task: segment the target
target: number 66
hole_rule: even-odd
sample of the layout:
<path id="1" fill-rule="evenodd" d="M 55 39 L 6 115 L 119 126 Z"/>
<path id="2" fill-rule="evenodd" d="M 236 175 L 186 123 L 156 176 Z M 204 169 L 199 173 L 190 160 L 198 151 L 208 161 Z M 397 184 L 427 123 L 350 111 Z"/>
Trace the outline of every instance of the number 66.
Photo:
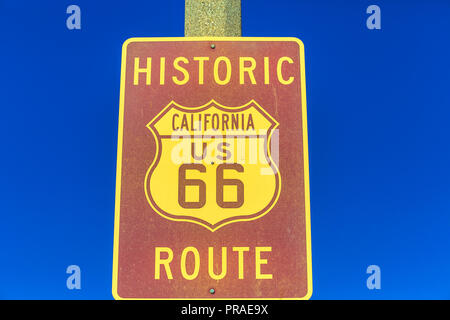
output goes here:
<path id="1" fill-rule="evenodd" d="M 244 202 L 244 185 L 242 181 L 237 179 L 224 179 L 224 170 L 234 170 L 238 172 L 244 172 L 243 166 L 239 164 L 221 164 L 217 166 L 216 175 L 216 202 L 220 208 L 238 208 L 242 206 Z M 186 179 L 186 170 L 195 170 L 201 172 L 206 172 L 206 167 L 202 164 L 184 164 L 179 167 L 178 202 L 181 207 L 190 209 L 195 208 L 202 208 L 206 202 L 206 185 L 204 181 L 199 179 Z M 237 190 L 237 194 L 236 201 L 224 201 L 224 193 L 223 195 L 224 186 L 236 186 Z M 186 201 L 186 186 L 197 186 L 199 191 L 199 200 L 194 202 L 190 201 Z"/>

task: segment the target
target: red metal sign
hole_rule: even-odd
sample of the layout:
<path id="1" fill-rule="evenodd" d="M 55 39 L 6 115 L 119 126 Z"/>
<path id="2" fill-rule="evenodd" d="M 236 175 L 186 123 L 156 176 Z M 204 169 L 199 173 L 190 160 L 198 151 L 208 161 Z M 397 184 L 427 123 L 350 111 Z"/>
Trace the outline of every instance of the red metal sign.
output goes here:
<path id="1" fill-rule="evenodd" d="M 304 55 L 303 44 L 296 38 L 133 38 L 123 45 L 118 146 L 113 281 L 113 294 L 116 299 L 308 299 L 312 292 L 307 135 Z"/>

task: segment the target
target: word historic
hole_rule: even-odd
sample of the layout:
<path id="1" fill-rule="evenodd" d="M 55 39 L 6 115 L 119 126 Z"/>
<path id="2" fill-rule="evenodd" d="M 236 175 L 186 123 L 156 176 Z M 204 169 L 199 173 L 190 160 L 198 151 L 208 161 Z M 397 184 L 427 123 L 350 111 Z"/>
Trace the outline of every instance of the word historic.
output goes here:
<path id="1" fill-rule="evenodd" d="M 235 81 L 241 85 L 262 83 L 268 85 L 272 82 L 276 81 L 283 85 L 289 85 L 293 83 L 295 79 L 289 67 L 295 67 L 294 61 L 291 57 L 285 56 L 280 57 L 273 62 L 267 57 L 263 57 L 262 61 L 258 61 L 253 57 L 241 57 L 232 60 L 225 56 L 219 56 L 212 61 L 211 57 L 201 56 L 190 59 L 183 57 L 175 57 L 171 63 L 167 62 L 165 57 L 134 57 L 134 65 L 133 84 L 138 85 L 142 84 L 149 85 L 155 84 L 164 85 L 169 81 L 176 85 L 185 85 L 190 82 L 194 81 L 200 85 L 206 84 L 205 82 L 212 81 L 219 85 L 226 85 Z M 256 73 L 260 76 L 260 80 L 255 77 Z M 197 74 L 194 80 L 193 74 Z M 154 72 L 154 68 L 158 73 Z"/>

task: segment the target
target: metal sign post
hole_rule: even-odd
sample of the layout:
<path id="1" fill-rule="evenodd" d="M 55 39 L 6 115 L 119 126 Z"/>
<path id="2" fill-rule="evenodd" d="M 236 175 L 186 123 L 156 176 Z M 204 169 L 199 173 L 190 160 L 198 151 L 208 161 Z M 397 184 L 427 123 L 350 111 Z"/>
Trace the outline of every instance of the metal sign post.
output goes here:
<path id="1" fill-rule="evenodd" d="M 192 37 L 211 36 L 220 37 L 241 37 L 241 0 L 185 0 L 185 37 Z"/>

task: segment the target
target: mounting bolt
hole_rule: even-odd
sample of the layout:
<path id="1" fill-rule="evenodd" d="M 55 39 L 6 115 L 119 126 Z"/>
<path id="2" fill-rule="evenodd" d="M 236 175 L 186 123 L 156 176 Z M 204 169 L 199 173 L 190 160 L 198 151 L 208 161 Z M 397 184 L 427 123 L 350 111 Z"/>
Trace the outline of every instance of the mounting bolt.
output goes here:
<path id="1" fill-rule="evenodd" d="M 216 291 L 212 288 L 209 290 L 210 294 L 214 294 L 215 292 Z"/>
<path id="2" fill-rule="evenodd" d="M 211 48 L 214 49 L 215 49 L 215 44 L 211 44 Z"/>

